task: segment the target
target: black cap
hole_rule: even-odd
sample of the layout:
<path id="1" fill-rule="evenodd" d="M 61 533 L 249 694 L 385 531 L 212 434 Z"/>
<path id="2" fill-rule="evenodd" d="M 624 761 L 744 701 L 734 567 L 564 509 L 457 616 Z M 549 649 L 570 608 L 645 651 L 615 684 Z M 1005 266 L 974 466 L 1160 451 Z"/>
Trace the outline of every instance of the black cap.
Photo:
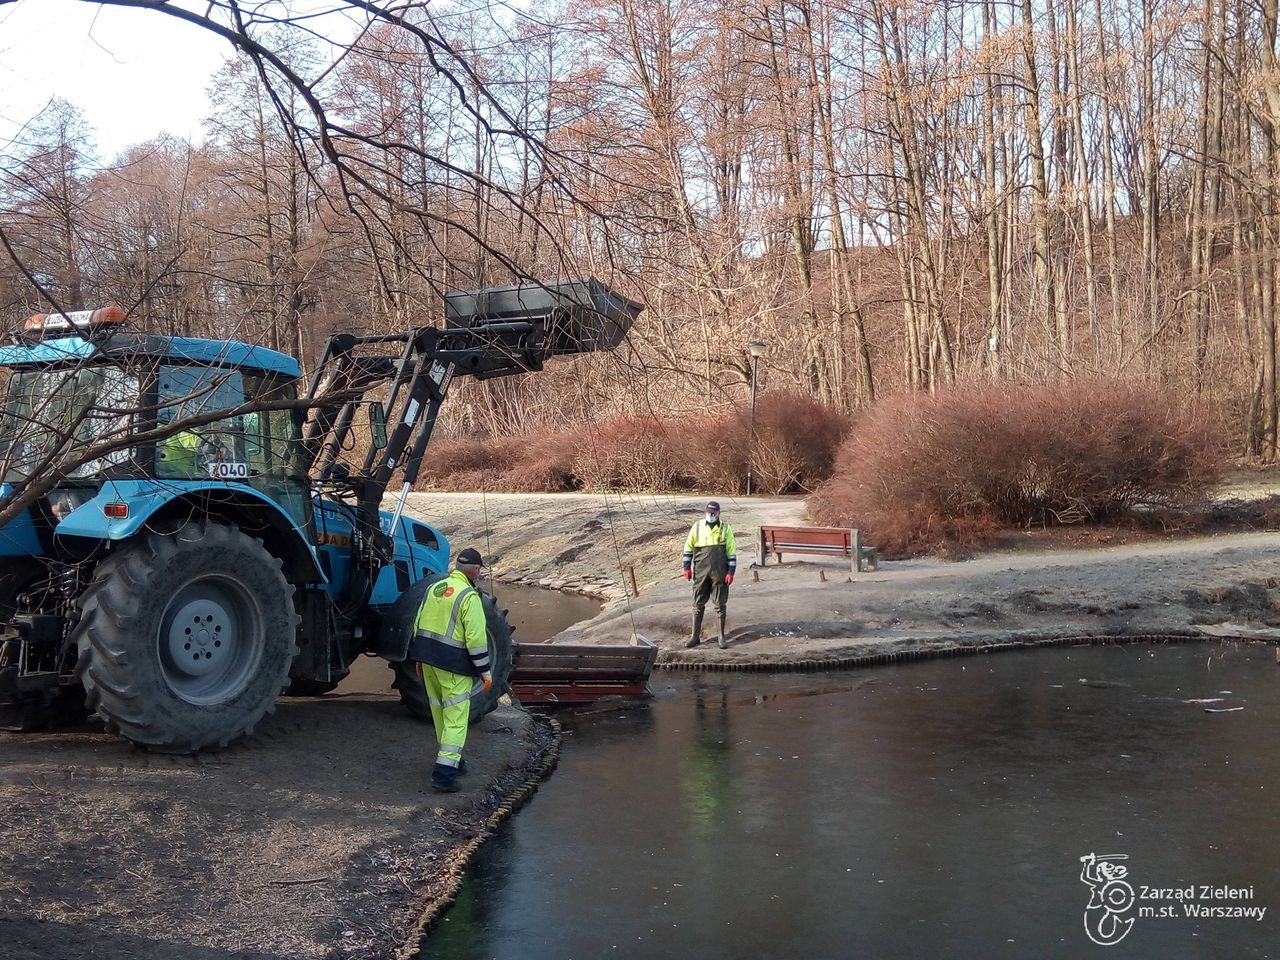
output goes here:
<path id="1" fill-rule="evenodd" d="M 480 553 L 474 548 L 465 548 L 458 554 L 457 561 L 458 565 L 484 566 Z"/>
<path id="2" fill-rule="evenodd" d="M 706 506 L 706 511 L 720 512 L 720 504 L 716 501 L 713 500 L 708 502 Z"/>

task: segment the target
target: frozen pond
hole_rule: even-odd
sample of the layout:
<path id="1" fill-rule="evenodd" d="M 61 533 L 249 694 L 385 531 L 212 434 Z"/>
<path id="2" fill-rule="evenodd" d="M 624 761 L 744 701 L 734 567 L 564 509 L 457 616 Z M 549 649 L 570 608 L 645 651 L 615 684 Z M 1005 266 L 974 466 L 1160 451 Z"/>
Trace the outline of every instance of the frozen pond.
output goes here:
<path id="1" fill-rule="evenodd" d="M 1280 674 L 1272 646 L 1187 645 L 1056 648 L 937 660 L 838 674 L 654 674 L 655 700 L 646 705 L 568 718 L 561 764 L 529 805 L 483 848 L 458 901 L 423 944 L 430 958 L 771 957 L 842 958 L 1164 957 L 1274 957 L 1280 928 L 1280 849 L 1274 808 L 1280 793 Z M 1092 853 L 1128 870 L 1126 877 L 1092 875 L 1098 898 L 1093 909 L 1080 858 Z M 1103 949 L 1088 942 L 1091 935 L 1120 941 Z"/>

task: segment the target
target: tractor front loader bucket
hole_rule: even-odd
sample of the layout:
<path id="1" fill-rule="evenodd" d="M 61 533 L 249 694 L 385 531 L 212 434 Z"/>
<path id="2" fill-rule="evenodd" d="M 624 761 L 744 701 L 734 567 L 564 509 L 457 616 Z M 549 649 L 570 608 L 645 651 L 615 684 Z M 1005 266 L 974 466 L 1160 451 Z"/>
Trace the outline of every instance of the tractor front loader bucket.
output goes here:
<path id="1" fill-rule="evenodd" d="M 542 359 L 561 356 L 614 349 L 621 343 L 643 306 L 624 297 L 594 278 L 542 285 L 535 284 L 450 293 L 445 296 L 446 326 L 467 328 L 497 323 L 529 322 L 546 327 L 542 342 Z"/>

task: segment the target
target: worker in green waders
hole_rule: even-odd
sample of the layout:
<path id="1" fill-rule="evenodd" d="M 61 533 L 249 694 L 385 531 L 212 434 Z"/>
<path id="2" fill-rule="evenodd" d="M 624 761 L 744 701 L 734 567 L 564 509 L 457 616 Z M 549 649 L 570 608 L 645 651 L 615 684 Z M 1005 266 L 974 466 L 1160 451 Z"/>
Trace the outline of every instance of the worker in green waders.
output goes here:
<path id="1" fill-rule="evenodd" d="M 485 613 L 481 597 L 475 586 L 483 566 L 481 555 L 476 549 L 466 548 L 459 553 L 454 571 L 446 578 L 432 585 L 427 591 L 418 613 L 415 635 L 408 658 L 418 661 L 428 697 L 438 744 L 431 784 L 437 791 L 452 792 L 458 790 L 457 778 L 465 769 L 463 751 L 468 731 L 472 690 L 490 691 L 492 682 Z"/>
<path id="2" fill-rule="evenodd" d="M 691 637 L 685 645 L 690 648 L 698 646 L 701 641 L 701 627 L 708 598 L 712 600 L 719 616 L 718 646 L 723 650 L 726 646 L 725 626 L 727 609 L 728 586 L 732 584 L 736 567 L 736 546 L 733 532 L 729 524 L 721 520 L 719 503 L 711 500 L 706 507 L 705 517 L 692 524 L 683 552 L 683 576 L 692 582 L 694 606 Z"/>

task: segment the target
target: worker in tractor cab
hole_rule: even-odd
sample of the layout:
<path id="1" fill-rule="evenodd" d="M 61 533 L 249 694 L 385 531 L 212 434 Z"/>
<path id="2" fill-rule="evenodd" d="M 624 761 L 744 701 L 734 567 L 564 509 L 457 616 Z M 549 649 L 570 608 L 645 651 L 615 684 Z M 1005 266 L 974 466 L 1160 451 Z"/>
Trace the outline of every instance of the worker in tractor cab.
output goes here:
<path id="1" fill-rule="evenodd" d="M 701 629 L 706 603 L 712 598 L 719 616 L 718 646 L 723 650 L 727 645 L 725 630 L 727 607 L 728 587 L 733 581 L 736 568 L 736 545 L 732 527 L 720 519 L 720 504 L 716 501 L 709 501 L 704 516 L 692 525 L 685 546 L 683 556 L 683 576 L 692 582 L 694 607 L 691 638 L 684 644 L 688 648 L 697 647 L 701 641 Z"/>
<path id="2" fill-rule="evenodd" d="M 196 432 L 188 429 L 179 431 L 163 439 L 159 446 L 159 462 L 157 466 L 158 475 L 167 478 L 196 478 L 199 474 L 199 463 L 202 440 Z"/>
<path id="3" fill-rule="evenodd" d="M 486 619 L 481 597 L 476 587 L 483 564 L 481 555 L 472 547 L 459 552 L 454 572 L 428 589 L 418 612 L 415 635 L 408 658 L 417 661 L 426 688 L 438 744 L 438 749 L 430 785 L 441 793 L 458 791 L 457 777 L 466 771 L 463 756 L 470 715 L 470 700 L 477 676 L 484 692 L 492 688 Z"/>

